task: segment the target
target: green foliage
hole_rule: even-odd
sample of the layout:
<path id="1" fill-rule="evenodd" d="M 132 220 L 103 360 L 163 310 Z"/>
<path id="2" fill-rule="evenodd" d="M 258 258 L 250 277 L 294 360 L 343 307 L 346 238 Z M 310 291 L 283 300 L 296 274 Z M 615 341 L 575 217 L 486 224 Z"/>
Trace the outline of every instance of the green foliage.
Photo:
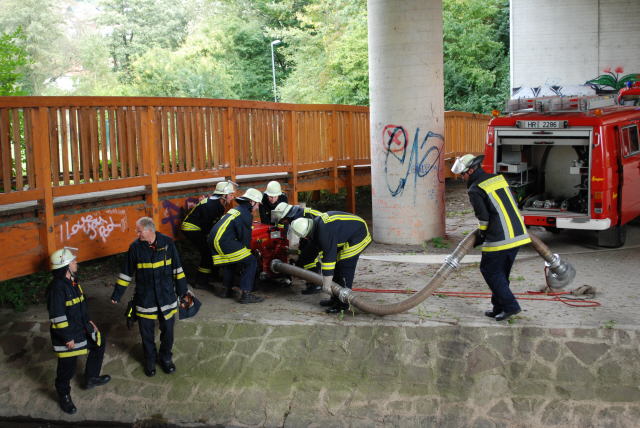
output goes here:
<path id="1" fill-rule="evenodd" d="M 616 325 L 616 321 L 614 320 L 609 320 L 603 324 L 603 328 L 608 329 L 613 329 L 615 326 Z"/>
<path id="2" fill-rule="evenodd" d="M 424 246 L 425 250 L 427 249 L 427 245 L 425 244 L 429 243 L 435 248 L 448 248 L 450 244 L 445 238 L 441 237 L 435 237 L 430 240 L 431 241 L 426 241 Z"/>
<path id="3" fill-rule="evenodd" d="M 24 76 L 24 90 L 30 95 L 41 95 L 46 91 L 47 85 L 59 78 L 69 69 L 73 67 L 74 49 L 70 44 L 62 29 L 63 18 L 62 10 L 54 0 L 2 0 L 2 7 L 0 7 L 0 27 L 5 31 L 13 32 L 20 28 L 24 36 L 15 41 L 18 46 L 25 50 L 30 60 L 21 71 Z"/>
<path id="4" fill-rule="evenodd" d="M 30 62 L 13 69 L 24 77 L 23 90 L 30 94 L 110 95 L 199 97 L 273 100 L 271 42 L 277 39 L 283 41 L 274 47 L 276 81 L 280 101 L 300 103 L 331 103 L 369 105 L 367 4 L 365 0 L 62 0 L 4 0 L 0 9 L 0 28 L 9 34 L 22 27 L 24 39 L 13 39 L 13 45 L 26 51 Z M 502 105 L 509 92 L 509 31 L 508 0 L 443 0 L 445 108 L 477 112 L 487 112 Z M 77 11 L 81 5 L 98 6 L 90 9 L 96 16 L 84 17 Z M 57 83 L 73 75 L 73 89 L 69 91 Z"/>
<path id="5" fill-rule="evenodd" d="M 0 283 L 0 305 L 4 306 L 9 305 L 13 307 L 16 311 L 25 311 L 28 305 L 40 303 L 44 301 L 45 293 L 47 287 L 50 280 L 50 276 L 48 272 L 41 272 L 10 280 L 4 281 Z"/>
<path id="6" fill-rule="evenodd" d="M 27 59 L 28 55 L 25 48 L 20 46 L 18 42 L 24 38 L 24 34 L 19 27 L 15 32 L 4 34 L 0 33 L 0 96 L 13 95 L 26 95 L 26 91 L 21 89 L 23 75 L 19 70 L 26 65 L 28 61 Z"/>
<path id="7" fill-rule="evenodd" d="M 192 10 L 189 6 L 195 3 L 185 0 L 103 0 L 100 4 L 102 12 L 98 18 L 98 23 L 109 32 L 108 45 L 114 71 L 118 73 L 122 82 L 130 82 L 132 78 L 132 65 L 135 60 L 152 47 L 174 49 L 180 46 L 187 34 L 187 25 L 189 21 L 189 14 Z"/>
<path id="8" fill-rule="evenodd" d="M 445 109 L 482 113 L 486 113 L 495 108 L 500 108 L 509 94 L 508 0 L 443 0 L 444 40 Z"/>
<path id="9" fill-rule="evenodd" d="M 301 27 L 289 29 L 285 35 L 288 45 L 285 54 L 291 63 L 296 64 L 294 69 L 282 88 L 282 99 L 289 102 L 306 103 L 331 103 L 369 105 L 368 74 L 368 36 L 366 4 L 365 0 L 328 0 L 311 4 L 305 8 Z"/>

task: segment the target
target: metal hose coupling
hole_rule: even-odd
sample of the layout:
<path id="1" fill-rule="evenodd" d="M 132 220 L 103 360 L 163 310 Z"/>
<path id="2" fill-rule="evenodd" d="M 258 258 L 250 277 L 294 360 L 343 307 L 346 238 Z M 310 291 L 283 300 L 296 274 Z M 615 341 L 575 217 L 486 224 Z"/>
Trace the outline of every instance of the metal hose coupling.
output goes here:
<path id="1" fill-rule="evenodd" d="M 572 282 L 576 274 L 575 268 L 569 263 L 562 260 L 558 254 L 553 254 L 551 260 L 545 262 L 545 274 L 547 283 L 551 288 L 556 289 L 563 288 Z"/>

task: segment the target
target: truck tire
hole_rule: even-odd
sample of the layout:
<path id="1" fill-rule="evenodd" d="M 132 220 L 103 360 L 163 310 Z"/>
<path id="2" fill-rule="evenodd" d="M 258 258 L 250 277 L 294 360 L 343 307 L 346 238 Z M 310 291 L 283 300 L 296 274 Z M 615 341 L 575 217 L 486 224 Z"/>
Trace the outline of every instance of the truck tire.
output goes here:
<path id="1" fill-rule="evenodd" d="M 612 248 L 616 248 L 620 247 L 624 245 L 626 240 L 626 225 L 620 225 L 598 232 L 598 245 L 602 247 Z"/>

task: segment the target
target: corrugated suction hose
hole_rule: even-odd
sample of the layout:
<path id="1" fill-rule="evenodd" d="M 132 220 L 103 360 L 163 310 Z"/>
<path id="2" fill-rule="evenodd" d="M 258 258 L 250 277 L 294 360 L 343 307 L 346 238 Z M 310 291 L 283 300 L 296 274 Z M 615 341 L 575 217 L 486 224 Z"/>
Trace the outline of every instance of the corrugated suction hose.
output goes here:
<path id="1" fill-rule="evenodd" d="M 405 312 L 421 303 L 437 289 L 451 272 L 459 267 L 461 259 L 472 249 L 475 242 L 478 230 L 473 231 L 462 240 L 451 254 L 446 257 L 444 262 L 427 284 L 421 290 L 402 301 L 388 304 L 381 304 L 370 302 L 362 296 L 354 294 L 352 290 L 342 287 L 333 281 L 331 285 L 331 294 L 343 302 L 352 305 L 362 311 L 383 316 Z M 548 274 L 547 281 L 551 287 L 556 288 L 566 286 L 575 277 L 575 271 L 571 265 L 561 260 L 557 254 L 552 254 L 548 247 L 537 238 L 530 234 L 534 247 L 547 263 L 548 271 L 555 275 L 554 280 L 550 283 Z M 322 275 L 285 263 L 280 260 L 274 259 L 271 264 L 271 268 L 274 272 L 296 276 L 304 280 L 322 286 Z"/>

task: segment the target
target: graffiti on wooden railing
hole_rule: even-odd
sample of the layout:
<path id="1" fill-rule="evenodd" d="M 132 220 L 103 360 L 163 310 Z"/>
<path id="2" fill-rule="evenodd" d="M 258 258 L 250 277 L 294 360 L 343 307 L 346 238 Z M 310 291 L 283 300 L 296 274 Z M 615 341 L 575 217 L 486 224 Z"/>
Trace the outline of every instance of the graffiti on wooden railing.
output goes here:
<path id="1" fill-rule="evenodd" d="M 161 221 L 162 224 L 170 224 L 172 229 L 173 235 L 174 237 L 177 236 L 184 213 L 198 203 L 200 199 L 198 198 L 190 197 L 185 200 L 185 207 L 183 212 L 183 208 L 173 203 L 169 200 L 165 200 L 161 203 L 164 209 L 163 217 Z"/>
<path id="2" fill-rule="evenodd" d="M 385 178 L 389 192 L 394 197 L 402 194 L 404 190 L 410 175 L 413 174 L 414 189 L 416 187 L 418 178 L 424 177 L 432 172 L 437 174 L 437 179 L 442 182 L 444 178 L 440 176 L 440 160 L 444 139 L 442 135 L 428 131 L 420 143 L 420 128 L 416 128 L 413 141 L 410 148 L 406 131 L 402 126 L 394 125 L 388 125 L 383 128 L 382 139 L 385 152 Z M 408 159 L 407 152 L 411 152 Z"/>
<path id="3" fill-rule="evenodd" d="M 106 242 L 108 238 L 115 229 L 119 229 L 124 232 L 127 226 L 126 213 L 122 210 L 107 210 L 108 220 L 99 215 L 95 215 L 89 214 L 81 217 L 78 221 L 71 225 L 67 221 L 59 226 L 60 234 L 60 242 L 69 241 L 75 235 L 82 231 L 91 240 L 99 239 L 103 242 Z M 120 221 L 114 221 L 112 217 L 117 215 L 121 216 Z"/>

